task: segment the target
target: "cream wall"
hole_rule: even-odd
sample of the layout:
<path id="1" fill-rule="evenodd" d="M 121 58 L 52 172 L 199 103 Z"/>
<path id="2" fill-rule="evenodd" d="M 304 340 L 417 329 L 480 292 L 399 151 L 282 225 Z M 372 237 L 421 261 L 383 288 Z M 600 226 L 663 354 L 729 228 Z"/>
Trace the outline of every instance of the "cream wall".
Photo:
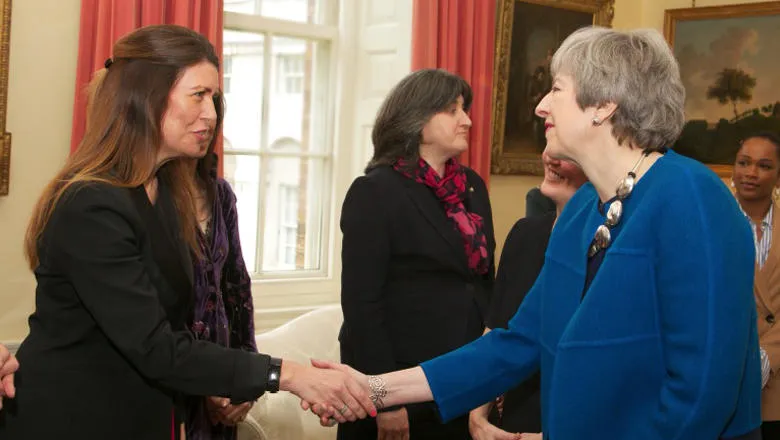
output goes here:
<path id="1" fill-rule="evenodd" d="M 9 197 L 0 197 L 0 341 L 18 341 L 27 334 L 26 318 L 33 308 L 35 282 L 23 259 L 22 242 L 30 212 L 42 188 L 63 162 L 69 148 L 76 65 L 80 0 L 14 0 L 12 11 L 7 129 L 12 135 L 12 143 Z"/>
<path id="2" fill-rule="evenodd" d="M 494 214 L 494 221 L 497 244 L 497 249 L 501 250 L 506 235 L 516 220 L 524 216 L 525 204 L 525 195 L 528 190 L 540 183 L 541 178 L 532 176 L 497 176 L 493 175 L 490 179 L 490 196 Z M 691 7 L 691 0 L 615 0 L 615 15 L 613 23 L 613 27 L 617 29 L 628 29 L 642 27 L 654 28 L 663 33 L 664 13 L 666 9 Z M 757 0 L 696 0 L 696 7 L 751 3 Z"/>

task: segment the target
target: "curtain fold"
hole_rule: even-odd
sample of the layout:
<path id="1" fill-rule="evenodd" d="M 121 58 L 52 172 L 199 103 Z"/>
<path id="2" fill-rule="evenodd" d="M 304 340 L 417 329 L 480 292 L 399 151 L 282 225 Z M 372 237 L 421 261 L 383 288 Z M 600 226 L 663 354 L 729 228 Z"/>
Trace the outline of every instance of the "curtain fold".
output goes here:
<path id="1" fill-rule="evenodd" d="M 153 24 L 175 24 L 185 26 L 197 31 L 206 36 L 214 46 L 221 61 L 222 55 L 223 0 L 82 0 L 81 9 L 76 82 L 76 91 L 74 103 L 71 143 L 71 152 L 77 148 L 85 132 L 87 95 L 86 88 L 96 71 L 103 68 L 105 60 L 112 56 L 111 51 L 114 43 L 121 37 L 134 29 Z M 221 157 L 221 142 L 218 143 L 218 153 Z"/>
<path id="2" fill-rule="evenodd" d="M 470 149 L 459 158 L 460 162 L 471 167 L 488 183 L 490 175 L 491 141 L 492 93 L 496 4 L 496 0 L 414 0 L 412 47 L 412 71 L 424 68 L 443 68 L 464 78 L 472 86 L 474 97 L 470 113 L 473 124 L 470 134 Z"/>

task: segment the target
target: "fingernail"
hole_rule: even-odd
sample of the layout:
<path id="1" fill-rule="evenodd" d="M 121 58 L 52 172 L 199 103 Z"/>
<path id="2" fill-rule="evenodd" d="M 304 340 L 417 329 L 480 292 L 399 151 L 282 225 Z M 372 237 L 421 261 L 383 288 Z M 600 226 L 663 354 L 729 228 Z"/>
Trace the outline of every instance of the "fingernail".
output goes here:
<path id="1" fill-rule="evenodd" d="M 376 417 L 377 413 L 377 411 L 376 410 L 372 410 L 370 414 L 372 418 L 373 417 Z"/>

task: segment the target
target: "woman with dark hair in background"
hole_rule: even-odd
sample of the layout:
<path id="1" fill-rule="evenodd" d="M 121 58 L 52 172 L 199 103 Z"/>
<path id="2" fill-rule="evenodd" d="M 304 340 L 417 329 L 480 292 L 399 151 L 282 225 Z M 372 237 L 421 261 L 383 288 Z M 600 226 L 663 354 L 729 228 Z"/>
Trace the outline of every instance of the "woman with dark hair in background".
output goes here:
<path id="1" fill-rule="evenodd" d="M 244 261 L 240 244 L 236 203 L 236 197 L 227 181 L 217 176 L 217 155 L 211 151 L 198 161 L 196 171 L 197 195 L 196 204 L 199 227 L 198 238 L 201 254 L 194 257 L 194 304 L 192 320 L 188 323 L 195 338 L 212 342 L 221 346 L 257 352 L 255 339 L 251 280 Z M 186 425 L 187 438 L 191 440 L 235 440 L 237 436 L 236 424 L 244 419 L 253 405 L 253 401 L 232 404 L 227 397 L 213 396 L 205 398 L 197 396 L 188 398 Z"/>
<path id="2" fill-rule="evenodd" d="M 199 193 L 194 177 L 195 162 L 211 148 L 224 116 L 219 86 L 218 57 L 207 38 L 182 26 L 147 26 L 122 37 L 114 46 L 112 56 L 92 82 L 87 131 L 79 146 L 43 192 L 33 212 L 25 242 L 26 255 L 37 280 L 36 308 L 29 320 L 30 332 L 17 353 L 21 366 L 15 377 L 17 395 L 0 414 L 0 436 L 3 440 L 62 439 L 103 440 L 163 439 L 180 436 L 184 395 L 222 396 L 238 403 L 254 400 L 266 391 L 289 390 L 339 422 L 356 419 L 376 410 L 358 383 L 341 373 L 334 375 L 292 362 L 194 339 L 186 327 L 191 318 L 193 273 L 190 253 L 200 255 L 196 198 Z"/>
<path id="3" fill-rule="evenodd" d="M 773 240 L 773 236 L 778 230 L 780 215 L 777 210 L 776 195 L 780 186 L 780 136 L 772 132 L 760 132 L 745 138 L 737 153 L 733 170 L 732 182 L 737 200 L 752 229 L 755 247 L 755 271 L 754 292 L 758 314 L 758 322 L 759 343 L 761 347 L 763 380 L 762 405 L 762 435 L 764 440 L 780 439 L 780 382 L 778 374 L 780 370 L 780 326 L 775 325 L 780 308 L 780 240 Z"/>
<path id="4" fill-rule="evenodd" d="M 470 121 L 467 113 L 472 100 L 472 89 L 462 78 L 442 70 L 420 70 L 405 77 L 390 93 L 378 112 L 372 135 L 374 154 L 366 169 L 366 174 L 356 179 L 349 190 L 342 209 L 342 304 L 344 320 L 340 335 L 342 361 L 360 370 L 376 374 L 413 366 L 470 342 L 482 335 L 493 281 L 493 254 L 495 246 L 490 204 L 485 183 L 474 171 L 457 163 L 456 157 L 467 150 Z M 432 404 L 424 403 L 387 408 L 375 419 L 339 425 L 338 437 L 342 440 L 389 439 L 440 439 L 455 440 L 469 438 L 467 417 L 463 416 L 441 425 Z"/>
<path id="5" fill-rule="evenodd" d="M 553 158 L 544 151 L 542 158 L 544 169 L 544 178 L 540 186 L 541 195 L 555 202 L 555 211 L 518 220 L 512 228 L 505 241 L 499 262 L 486 331 L 495 328 L 506 328 L 532 287 L 542 268 L 549 239 L 555 222 L 567 203 L 587 180 L 582 170 L 573 162 Z M 541 433 L 541 379 L 538 372 L 518 386 L 504 393 L 502 407 L 499 412 L 493 401 L 471 411 L 469 421 L 471 435 L 474 440 L 506 440 L 530 438 L 529 434 L 522 437 L 514 433 Z M 557 141 L 552 132 L 548 138 L 548 145 Z"/>

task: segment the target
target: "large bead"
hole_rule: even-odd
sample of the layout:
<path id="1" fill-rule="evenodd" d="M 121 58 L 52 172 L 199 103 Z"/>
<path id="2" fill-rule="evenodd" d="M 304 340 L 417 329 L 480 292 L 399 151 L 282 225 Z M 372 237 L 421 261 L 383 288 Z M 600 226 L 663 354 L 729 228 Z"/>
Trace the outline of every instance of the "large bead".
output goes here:
<path id="1" fill-rule="evenodd" d="M 614 227 L 620 222 L 622 215 L 622 200 L 615 200 L 610 206 L 606 215 L 606 220 L 605 224 L 610 227 Z"/>
<path id="2" fill-rule="evenodd" d="M 599 251 L 608 247 L 611 241 L 611 236 L 609 228 L 605 225 L 600 225 L 597 230 L 594 236 L 593 243 L 589 250 L 589 256 L 593 256 Z"/>
<path id="3" fill-rule="evenodd" d="M 635 179 L 633 175 L 630 174 L 624 178 L 619 184 L 616 191 L 617 195 L 621 200 L 626 198 L 632 191 L 634 187 L 635 183 Z"/>

